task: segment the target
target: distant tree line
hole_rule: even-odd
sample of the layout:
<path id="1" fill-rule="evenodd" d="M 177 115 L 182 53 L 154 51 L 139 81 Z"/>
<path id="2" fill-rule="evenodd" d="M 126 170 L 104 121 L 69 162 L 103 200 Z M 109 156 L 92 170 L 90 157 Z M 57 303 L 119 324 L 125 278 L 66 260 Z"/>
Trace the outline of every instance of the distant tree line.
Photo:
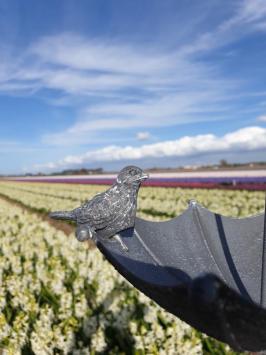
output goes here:
<path id="1" fill-rule="evenodd" d="M 31 173 L 26 173 L 25 176 L 43 176 L 47 175 L 51 176 L 64 175 L 88 175 L 99 174 L 103 174 L 104 172 L 103 168 L 88 169 L 86 168 L 81 168 L 79 169 L 67 169 L 62 171 L 54 172 L 47 174 L 40 172 L 35 174 Z"/>

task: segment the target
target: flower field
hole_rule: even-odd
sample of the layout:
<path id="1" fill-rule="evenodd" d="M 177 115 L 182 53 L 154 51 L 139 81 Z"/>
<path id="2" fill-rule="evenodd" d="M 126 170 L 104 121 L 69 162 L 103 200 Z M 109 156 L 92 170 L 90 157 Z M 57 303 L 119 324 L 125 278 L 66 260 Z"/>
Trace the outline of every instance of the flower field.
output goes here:
<path id="1" fill-rule="evenodd" d="M 138 215 L 148 219 L 161 220 L 173 217 L 183 212 L 187 207 L 189 200 L 195 199 L 204 206 L 215 212 L 217 212 L 227 216 L 242 217 L 258 213 L 264 209 L 264 191 L 244 191 L 196 189 L 166 188 L 145 187 L 140 190 L 138 200 Z M 5 182 L 0 182 L 0 195 L 8 197 L 38 212 L 47 213 L 54 210 L 68 210 L 76 207 L 86 200 L 92 198 L 95 194 L 106 190 L 106 186 L 89 185 L 55 184 L 20 182 Z"/>
<path id="2" fill-rule="evenodd" d="M 219 189 L 245 190 L 256 191 L 266 191 L 266 171 L 262 169 L 256 170 L 236 170 L 221 170 L 199 171 L 166 172 L 156 173 L 151 173 L 149 179 L 143 183 L 143 186 L 153 187 L 196 188 Z M 13 179 L 14 181 L 29 182 L 36 182 L 68 184 L 110 185 L 113 184 L 115 180 L 115 174 L 97 174 L 95 175 L 63 175 L 19 177 Z"/>
<path id="3" fill-rule="evenodd" d="M 7 182 L 0 182 L 0 348 L 7 354 L 174 354 L 234 354 L 230 348 L 196 331 L 155 304 L 125 281 L 101 255 L 96 249 L 76 241 L 74 235 L 67 236 L 44 220 L 41 216 L 52 210 L 70 209 L 78 206 L 81 202 L 106 189 L 104 186 Z M 159 220 L 170 218 L 181 213 L 187 207 L 187 203 L 192 197 L 209 209 L 223 214 L 242 217 L 260 212 L 264 207 L 264 192 L 249 191 L 196 190 L 146 187 L 140 190 L 138 205 L 138 215 L 148 219 Z"/>

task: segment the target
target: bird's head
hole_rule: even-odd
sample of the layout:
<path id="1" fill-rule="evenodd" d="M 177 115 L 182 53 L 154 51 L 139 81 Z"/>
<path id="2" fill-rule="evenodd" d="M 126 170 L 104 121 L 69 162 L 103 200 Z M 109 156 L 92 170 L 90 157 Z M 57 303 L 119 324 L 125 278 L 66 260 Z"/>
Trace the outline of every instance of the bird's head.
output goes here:
<path id="1" fill-rule="evenodd" d="M 133 185 L 140 185 L 141 182 L 149 177 L 143 170 L 135 166 L 128 166 L 124 168 L 123 168 L 118 175 L 116 180 L 118 184 Z"/>

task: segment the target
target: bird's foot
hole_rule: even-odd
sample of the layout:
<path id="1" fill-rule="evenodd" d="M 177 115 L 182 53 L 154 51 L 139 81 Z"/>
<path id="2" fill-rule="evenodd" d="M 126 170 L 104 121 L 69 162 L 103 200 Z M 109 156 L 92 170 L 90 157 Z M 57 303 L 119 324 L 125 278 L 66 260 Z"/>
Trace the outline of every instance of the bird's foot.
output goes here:
<path id="1" fill-rule="evenodd" d="M 83 227 L 78 227 L 76 230 L 76 237 L 78 241 L 83 242 L 87 240 L 94 240 L 95 232 L 96 231 L 92 228 L 88 226 L 81 226 Z"/>
<path id="2" fill-rule="evenodd" d="M 124 251 L 128 252 L 129 250 L 128 248 L 122 240 L 120 236 L 117 234 L 113 236 L 112 239 L 113 239 L 118 242 L 119 242 L 119 243 L 121 246 L 123 250 Z"/>

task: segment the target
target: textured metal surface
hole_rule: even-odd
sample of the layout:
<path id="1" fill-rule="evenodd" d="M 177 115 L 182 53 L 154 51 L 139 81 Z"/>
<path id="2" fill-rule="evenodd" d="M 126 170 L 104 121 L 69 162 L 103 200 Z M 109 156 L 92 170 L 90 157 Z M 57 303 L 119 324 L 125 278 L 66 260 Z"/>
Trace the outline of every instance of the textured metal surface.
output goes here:
<path id="1" fill-rule="evenodd" d="M 262 272 L 261 291 L 261 306 L 266 307 L 266 195 L 265 198 L 265 214 L 264 223 L 263 242 L 263 249 L 262 254 L 263 252 L 262 261 Z"/>
<path id="2" fill-rule="evenodd" d="M 252 217 L 241 219 L 228 218 L 211 212 L 192 200 L 187 210 L 180 216 L 165 222 L 150 222 L 136 217 L 137 194 L 141 181 L 145 176 L 140 168 L 128 167 L 120 172 L 115 185 L 104 193 L 97 195 L 81 207 L 69 212 L 53 212 L 50 217 L 61 219 L 69 219 L 77 222 L 77 238 L 82 241 L 93 237 L 98 247 L 115 268 L 136 287 L 150 297 L 164 308 L 205 333 L 227 343 L 237 350 L 261 351 L 266 349 L 266 310 L 261 306 L 265 306 L 266 282 L 266 222 L 265 213 Z"/>
<path id="3" fill-rule="evenodd" d="M 117 233 L 123 230 L 134 226 L 137 206 L 137 195 L 141 182 L 147 178 L 147 176 L 140 168 L 133 166 L 128 166 L 121 171 L 118 176 L 115 184 L 105 192 L 98 194 L 92 199 L 83 204 L 82 206 L 72 211 L 59 211 L 50 213 L 50 217 L 56 219 L 63 219 L 75 221 L 77 224 L 77 228 L 76 235 L 78 240 L 83 241 L 88 239 L 105 238 L 111 238 Z"/>
<path id="4" fill-rule="evenodd" d="M 167 310 L 203 332 L 227 343 L 237 350 L 259 351 L 266 348 L 266 312 L 263 308 L 259 307 L 262 269 L 262 253 L 264 214 L 244 219 L 236 219 L 224 217 L 213 213 L 193 202 L 182 215 L 167 222 L 151 222 L 136 218 L 135 227 L 119 234 L 128 248 L 128 252 L 124 253 L 118 245 L 109 240 L 98 240 L 97 245 L 102 252 L 115 268 L 135 286 Z"/>

